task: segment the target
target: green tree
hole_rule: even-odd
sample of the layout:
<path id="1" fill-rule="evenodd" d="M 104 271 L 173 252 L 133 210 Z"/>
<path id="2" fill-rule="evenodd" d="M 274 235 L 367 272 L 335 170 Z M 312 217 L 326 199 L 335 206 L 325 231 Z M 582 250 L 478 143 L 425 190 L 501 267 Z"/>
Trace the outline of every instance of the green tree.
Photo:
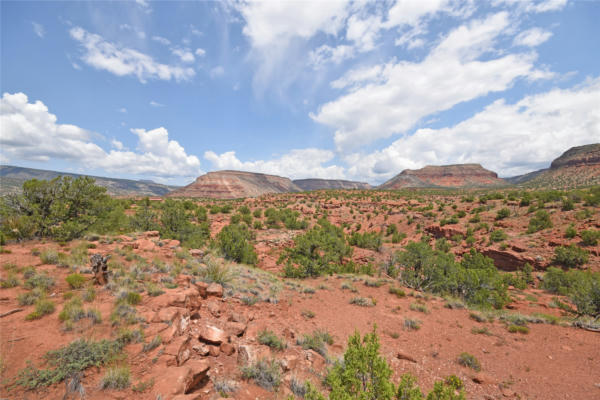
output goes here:
<path id="1" fill-rule="evenodd" d="M 142 231 L 148 231 L 158 229 L 157 217 L 157 213 L 153 209 L 150 201 L 148 197 L 145 197 L 140 204 L 137 205 L 136 211 L 131 221 L 132 227 L 137 230 Z"/>
<path id="2" fill-rule="evenodd" d="M 253 246 L 250 242 L 252 235 L 247 226 L 242 224 L 231 224 L 222 228 L 216 238 L 219 247 L 225 256 L 226 258 L 242 263 L 253 265 L 255 265 L 257 261 L 257 256 Z"/>

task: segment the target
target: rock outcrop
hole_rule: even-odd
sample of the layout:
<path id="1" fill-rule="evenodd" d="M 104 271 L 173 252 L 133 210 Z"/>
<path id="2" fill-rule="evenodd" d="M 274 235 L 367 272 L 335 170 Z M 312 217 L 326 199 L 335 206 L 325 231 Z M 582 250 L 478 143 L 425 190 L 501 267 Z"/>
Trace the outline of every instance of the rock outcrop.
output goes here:
<path id="1" fill-rule="evenodd" d="M 523 175 L 507 178 L 510 183 L 533 187 L 562 188 L 568 188 L 582 186 L 600 185 L 600 143 L 586 145 L 570 148 L 559 157 L 552 161 L 549 168 L 536 171 Z"/>
<path id="2" fill-rule="evenodd" d="M 506 184 L 505 180 L 498 178 L 496 173 L 485 169 L 479 164 L 454 164 L 456 165 L 434 166 L 429 166 L 416 170 L 405 170 L 393 178 L 378 187 L 378 189 L 394 189 L 427 187 L 450 188 L 487 187 L 493 187 L 502 186 Z"/>
<path id="3" fill-rule="evenodd" d="M 223 171 L 210 172 L 197 178 L 196 181 L 180 189 L 174 191 L 168 194 L 169 197 L 182 197 L 205 198 L 230 199 L 252 197 L 257 197 L 266 194 L 275 193 L 298 192 L 302 190 L 298 187 L 288 178 L 258 173 L 238 171 L 225 170 Z"/>
<path id="4" fill-rule="evenodd" d="M 304 191 L 321 190 L 334 190 L 359 189 L 370 189 L 371 185 L 364 182 L 360 182 L 344 180 L 320 179 L 301 179 L 292 181 L 294 184 Z"/>

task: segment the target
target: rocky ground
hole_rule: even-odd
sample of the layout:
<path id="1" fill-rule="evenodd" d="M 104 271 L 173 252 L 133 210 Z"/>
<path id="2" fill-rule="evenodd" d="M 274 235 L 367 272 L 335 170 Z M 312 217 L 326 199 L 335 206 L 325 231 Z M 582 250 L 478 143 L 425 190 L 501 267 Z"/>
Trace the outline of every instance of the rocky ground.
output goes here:
<path id="1" fill-rule="evenodd" d="M 284 398 L 295 393 L 306 379 L 320 386 L 328 367 L 344 353 L 348 336 L 357 330 L 364 334 L 376 325 L 384 355 L 394 371 L 394 380 L 407 371 L 416 376 L 424 392 L 452 373 L 463 379 L 468 399 L 592 399 L 600 397 L 600 333 L 569 326 L 573 315 L 556 306 L 557 302 L 569 303 L 566 298 L 549 294 L 532 286 L 523 290 L 509 288 L 513 300 L 506 309 L 492 313 L 465 309 L 461 303 L 405 288 L 393 295 L 389 290 L 400 286 L 387 276 L 337 275 L 305 280 L 281 279 L 278 257 L 300 232 L 281 228 L 255 229 L 255 248 L 259 256 L 257 268 L 231 264 L 202 249 L 183 250 L 175 240 L 161 240 L 156 231 L 63 244 L 36 241 L 8 244 L 1 255 L 2 278 L 13 272 L 21 282 L 17 287 L 0 289 L 0 346 L 3 399 L 78 398 L 77 389 L 83 387 L 87 399 L 217 399 L 223 397 L 242 399 Z M 395 244 L 386 236 L 380 251 L 354 248 L 353 261 L 378 265 L 411 240 L 419 240 L 424 235 L 449 238 L 452 252 L 459 256 L 467 250 L 467 229 L 485 223 L 489 226 L 473 231 L 474 247 L 495 260 L 497 267 L 511 272 L 527 262 L 535 267 L 534 277 L 544 273 L 557 246 L 581 242 L 581 237 L 565 238 L 564 231 L 571 223 L 577 231 L 600 228 L 600 217 L 596 208 L 583 215 L 585 209 L 580 202 L 571 211 L 562 211 L 560 202 L 545 204 L 554 227 L 527 235 L 530 212 L 516 200 L 469 201 L 470 194 L 450 195 L 439 193 L 404 195 L 355 191 L 270 195 L 244 201 L 252 210 L 286 206 L 300 212 L 311 224 L 324 213 L 332 223 L 346 227 L 346 232 L 384 231 L 393 223 L 407 236 Z M 29 391 L 13 382 L 29 361 L 39 368 L 47 366 L 43 355 L 80 338 L 114 340 L 128 336 L 123 357 L 112 360 L 107 366 L 90 367 L 79 378 Z M 47 292 L 57 311 L 36 320 L 26 320 L 34 305 L 19 305 L 18 296 L 30 292 L 25 283 L 33 273 L 54 278 Z M 84 301 L 83 308 L 99 310 L 101 322 L 83 318 L 68 325 L 57 316 L 74 297 L 84 298 L 90 286 L 95 287 L 95 298 Z M 274 360 L 280 384 L 268 391 L 268 382 L 244 378 L 243 371 L 260 359 Z M 111 284 L 93 285 L 87 258 L 94 253 L 110 254 Z M 101 388 L 107 368 L 125 365 L 130 367 L 130 386 L 123 390 Z M 209 268 L 228 271 L 223 285 L 196 280 L 192 272 Z M 141 302 L 132 301 L 127 316 L 116 313 L 119 299 L 128 298 L 124 286 L 142 288 Z M 85 253 L 78 261 L 45 263 L 40 256 L 50 250 L 66 254 Z M 481 365 L 480 372 L 461 365 L 456 361 L 463 351 L 474 355 Z M 232 214 L 209 215 L 213 236 L 228 223 Z M 600 248 L 588 245 L 589 261 L 585 267 L 600 272 Z M 81 289 L 71 288 L 64 279 L 76 269 L 87 278 Z M 309 347 L 304 336 L 326 331 L 334 340 Z M 500 242 L 490 243 L 490 231 L 501 228 L 508 236 Z M 511 211 L 507 218 L 496 220 L 497 211 L 505 207 Z M 457 223 L 439 223 L 464 210 Z M 529 329 L 513 333 L 508 328 L 516 323 Z M 266 340 L 268 330 L 280 340 Z M 479 222 L 468 222 L 476 214 Z"/>

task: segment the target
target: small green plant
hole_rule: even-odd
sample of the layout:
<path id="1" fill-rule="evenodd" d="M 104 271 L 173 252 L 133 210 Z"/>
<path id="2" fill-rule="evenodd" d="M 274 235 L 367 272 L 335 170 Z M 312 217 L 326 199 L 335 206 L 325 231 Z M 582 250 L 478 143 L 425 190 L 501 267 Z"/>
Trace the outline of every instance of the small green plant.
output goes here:
<path id="1" fill-rule="evenodd" d="M 559 246 L 555 248 L 555 252 L 554 256 L 552 260 L 554 264 L 560 265 L 566 268 L 576 268 L 580 267 L 585 264 L 589 260 L 589 256 L 587 251 L 578 247 L 575 245 L 571 245 L 569 246 Z"/>
<path id="2" fill-rule="evenodd" d="M 429 311 L 426 305 L 422 303 L 411 303 L 410 308 L 410 310 L 415 311 L 421 312 L 427 314 L 429 314 Z"/>
<path id="3" fill-rule="evenodd" d="M 140 303 L 142 299 L 142 296 L 138 293 L 137 292 L 129 291 L 126 295 L 125 300 L 127 304 L 132 305 L 136 305 Z"/>
<path id="4" fill-rule="evenodd" d="M 330 345 L 333 344 L 333 338 L 328 332 L 320 330 L 316 330 L 311 334 L 305 334 L 297 340 L 297 344 L 301 346 L 305 349 L 310 349 L 320 354 L 325 357 L 327 353 L 327 349 L 326 345 Z"/>
<path id="5" fill-rule="evenodd" d="M 162 339 L 160 335 L 156 335 L 149 343 L 143 345 L 143 352 L 147 352 L 151 351 L 156 348 L 162 344 Z"/>
<path id="6" fill-rule="evenodd" d="M 511 212 L 510 213 L 510 209 L 506 208 L 501 208 L 501 209 L 497 211 L 497 214 L 495 218 L 497 220 L 501 220 L 509 217 Z"/>
<path id="7" fill-rule="evenodd" d="M 286 345 L 284 341 L 276 335 L 272 330 L 265 330 L 258 332 L 258 342 L 261 344 L 266 345 L 275 350 L 280 351 L 285 349 Z"/>
<path id="8" fill-rule="evenodd" d="M 475 356 L 466 352 L 464 352 L 459 355 L 458 359 L 458 363 L 463 366 L 470 368 L 478 372 L 481 370 L 481 365 L 480 363 Z"/>
<path id="9" fill-rule="evenodd" d="M 126 388 L 130 386 L 130 372 L 129 367 L 125 366 L 115 366 L 108 368 L 105 374 L 102 378 L 100 383 L 101 389 L 114 389 L 121 390 Z"/>
<path id="10" fill-rule="evenodd" d="M 355 297 L 350 300 L 350 304 L 359 305 L 357 306 L 366 307 L 374 307 L 375 305 L 374 299 L 370 298 L 360 297 Z"/>
<path id="11" fill-rule="evenodd" d="M 35 310 L 27 315 L 25 319 L 29 321 L 32 320 L 39 319 L 46 315 L 53 313 L 55 309 L 55 305 L 52 301 L 45 299 L 41 298 L 36 301 L 35 306 Z"/>
<path id="12" fill-rule="evenodd" d="M 153 387 L 155 382 L 153 377 L 150 379 L 146 381 L 141 381 L 134 385 L 132 385 L 132 390 L 135 392 L 140 393 L 144 392 Z"/>
<path id="13" fill-rule="evenodd" d="M 54 250 L 50 249 L 49 249 L 42 251 L 39 256 L 43 264 L 54 264 L 52 265 L 58 264 L 59 260 L 58 252 Z"/>
<path id="14" fill-rule="evenodd" d="M 496 229 L 491 232 L 489 236 L 490 242 L 500 242 L 505 240 L 509 237 L 508 236 L 502 229 Z"/>
<path id="15" fill-rule="evenodd" d="M 528 234 L 534 233 L 546 229 L 551 228 L 553 225 L 551 221 L 550 216 L 545 210 L 538 210 L 534 216 L 530 219 L 529 224 L 527 231 Z"/>
<path id="16" fill-rule="evenodd" d="M 20 282 L 17 277 L 15 273 L 11 273 L 6 277 L 7 278 L 0 281 L 0 287 L 3 288 L 13 288 L 19 286 Z"/>
<path id="17" fill-rule="evenodd" d="M 94 288 L 95 287 L 89 286 L 82 294 L 82 299 L 86 302 L 92 302 L 96 297 L 96 292 Z"/>
<path id="18" fill-rule="evenodd" d="M 276 360 L 270 360 L 262 359 L 252 364 L 242 367 L 242 377 L 245 379 L 251 379 L 259 386 L 267 390 L 273 390 L 279 387 L 281 382 L 280 367 Z"/>
<path id="19" fill-rule="evenodd" d="M 41 289 L 37 288 L 23 293 L 22 293 L 17 296 L 17 300 L 19 304 L 19 305 L 23 306 L 30 305 L 34 304 L 39 299 L 45 297 L 45 292 Z"/>
<path id="20" fill-rule="evenodd" d="M 581 232 L 581 236 L 582 242 L 584 246 L 596 246 L 598 243 L 599 238 L 600 240 L 600 230 L 593 230 L 589 229 L 591 230 L 585 230 Z"/>
<path id="21" fill-rule="evenodd" d="M 510 333 L 515 333 L 528 334 L 529 332 L 529 328 L 526 326 L 511 324 L 507 328 Z"/>
<path id="22" fill-rule="evenodd" d="M 568 238 L 575 238 L 577 234 L 577 232 L 574 225 L 572 224 L 571 224 L 566 228 L 565 233 L 565 237 Z"/>
<path id="23" fill-rule="evenodd" d="M 316 314 L 313 311 L 309 310 L 303 310 L 301 313 L 302 316 L 308 319 L 310 319 L 314 318 Z"/>
<path id="24" fill-rule="evenodd" d="M 78 289 L 84 286 L 86 280 L 84 276 L 78 273 L 74 273 L 69 275 L 65 278 L 66 281 L 72 289 Z"/>
<path id="25" fill-rule="evenodd" d="M 390 294 L 394 294 L 396 297 L 401 298 L 406 296 L 406 295 L 405 291 L 401 288 L 397 287 L 390 287 L 388 291 L 389 291 Z"/>
<path id="26" fill-rule="evenodd" d="M 421 322 L 419 320 L 406 318 L 403 323 L 404 329 L 410 331 L 414 331 L 419 330 L 421 326 Z"/>

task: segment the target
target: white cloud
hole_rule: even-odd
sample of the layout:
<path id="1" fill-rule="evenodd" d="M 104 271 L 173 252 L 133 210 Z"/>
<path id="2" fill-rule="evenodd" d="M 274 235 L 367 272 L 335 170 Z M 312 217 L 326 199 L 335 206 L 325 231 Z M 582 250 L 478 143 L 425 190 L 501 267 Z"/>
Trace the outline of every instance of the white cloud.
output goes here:
<path id="1" fill-rule="evenodd" d="M 71 37 L 80 43 L 84 50 L 84 53 L 81 58 L 87 64 L 95 68 L 105 70 L 119 76 L 133 75 L 137 77 L 140 82 L 145 83 L 148 79 L 172 80 L 181 81 L 191 79 L 195 74 L 194 69 L 158 63 L 150 56 L 135 50 L 119 46 L 105 40 L 99 35 L 90 33 L 80 27 L 75 27 L 70 30 Z"/>
<path id="2" fill-rule="evenodd" d="M 345 60 L 353 57 L 355 53 L 355 50 L 353 46 L 345 45 L 340 45 L 336 47 L 332 47 L 328 45 L 323 45 L 309 53 L 309 64 L 313 65 L 316 68 L 322 68 L 326 63 L 331 62 L 335 64 L 339 64 Z"/>
<path id="3" fill-rule="evenodd" d="M 212 68 L 209 73 L 211 78 L 217 78 L 223 76 L 225 72 L 224 68 L 222 66 L 218 66 L 213 68 Z"/>
<path id="4" fill-rule="evenodd" d="M 533 66 L 536 54 L 507 54 L 499 58 L 487 57 L 485 61 L 477 59 L 482 55 L 494 55 L 494 43 L 509 28 L 510 22 L 507 13 L 501 12 L 480 20 L 476 20 L 451 31 L 429 54 L 422 62 L 393 61 L 388 63 L 351 71 L 331 84 L 334 88 L 347 88 L 347 93 L 321 106 L 317 112 L 309 115 L 317 122 L 335 128 L 334 140 L 338 151 L 346 152 L 362 145 L 396 134 L 405 133 L 424 117 L 451 108 L 456 104 L 474 99 L 492 92 L 503 91 L 510 87 L 517 78 L 531 76 L 535 70 Z"/>
<path id="5" fill-rule="evenodd" d="M 201 48 L 197 48 L 195 51 L 195 53 L 197 56 L 202 57 L 206 54 L 206 51 L 205 50 Z"/>
<path id="6" fill-rule="evenodd" d="M 160 103 L 152 100 L 149 104 L 153 107 L 165 107 L 165 104 Z"/>
<path id="7" fill-rule="evenodd" d="M 167 46 L 171 44 L 171 42 L 169 39 L 159 36 L 153 36 L 152 39 L 153 40 L 157 42 Z"/>
<path id="8" fill-rule="evenodd" d="M 181 61 L 185 63 L 193 63 L 195 60 L 194 54 L 188 49 L 185 49 L 175 48 L 171 50 L 173 54 L 180 58 Z"/>
<path id="9" fill-rule="evenodd" d="M 234 151 L 226 152 L 218 155 L 212 151 L 206 151 L 203 157 L 212 164 L 213 168 L 218 170 L 229 169 L 264 173 L 288 177 L 292 179 L 309 178 L 321 178 L 340 179 L 344 177 L 344 168 L 336 165 L 324 166 L 323 164 L 330 162 L 334 157 L 334 153 L 327 150 L 311 148 L 305 149 L 296 149 L 278 158 L 266 161 L 263 160 L 242 162 L 237 157 Z"/>
<path id="10" fill-rule="evenodd" d="M 540 13 L 553 11 L 557 11 L 561 9 L 567 4 L 568 0 L 496 0 L 493 2 L 497 5 L 505 4 L 511 6 L 516 6 L 516 9 L 521 12 L 527 12 Z"/>
<path id="11" fill-rule="evenodd" d="M 29 103 L 27 96 L 22 93 L 10 94 L 5 92 L 0 103 L 0 126 L 2 130 L 0 137 L 0 146 L 3 160 L 24 160 L 47 161 L 55 159 L 77 162 L 87 167 L 100 168 L 113 172 L 125 172 L 136 175 L 148 175 L 160 177 L 188 177 L 197 176 L 200 172 L 200 161 L 196 156 L 188 155 L 177 141 L 169 139 L 167 130 L 162 127 L 153 130 L 135 129 L 130 130 L 138 137 L 137 152 L 124 151 L 122 143 L 115 139 L 111 140 L 112 149 L 108 153 L 91 140 L 92 133 L 75 125 L 57 123 L 57 117 L 49 112 L 45 104 L 40 101 Z"/>
<path id="12" fill-rule="evenodd" d="M 32 24 L 33 30 L 36 35 L 41 38 L 44 38 L 46 32 L 44 26 L 38 23 L 34 22 L 32 22 Z"/>
<path id="13" fill-rule="evenodd" d="M 380 183 L 407 168 L 420 168 L 426 165 L 437 165 L 475 162 L 504 176 L 512 176 L 547 167 L 550 161 L 572 146 L 598 142 L 600 133 L 600 78 L 596 78 L 571 89 L 556 89 L 540 94 L 528 96 L 514 104 L 508 104 L 503 100 L 497 100 L 475 115 L 451 127 L 436 129 L 419 129 L 412 135 L 399 139 L 386 148 L 367 155 L 359 154 L 350 155 L 344 159 L 351 166 L 348 170 L 348 176 Z"/>
<path id="14" fill-rule="evenodd" d="M 514 38 L 513 44 L 519 46 L 535 47 L 545 42 L 552 36 L 551 32 L 538 28 L 534 28 L 521 32 Z"/>
<path id="15" fill-rule="evenodd" d="M 124 147 L 123 143 L 120 141 L 116 139 L 112 139 L 111 142 L 111 146 L 118 150 L 122 150 Z"/>

